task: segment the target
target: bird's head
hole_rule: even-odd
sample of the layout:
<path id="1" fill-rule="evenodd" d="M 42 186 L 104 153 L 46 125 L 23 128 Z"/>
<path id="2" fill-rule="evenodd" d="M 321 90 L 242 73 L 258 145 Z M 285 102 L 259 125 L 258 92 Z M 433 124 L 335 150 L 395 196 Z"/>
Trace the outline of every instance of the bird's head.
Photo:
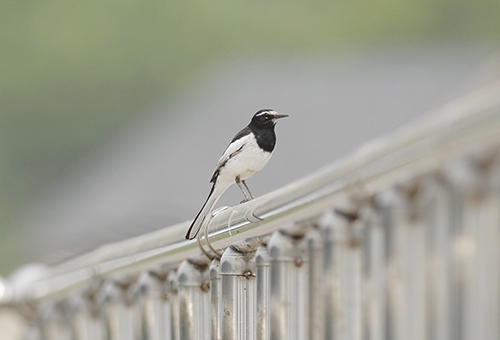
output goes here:
<path id="1" fill-rule="evenodd" d="M 280 114 L 277 112 L 271 109 L 262 109 L 257 112 L 253 117 L 251 123 L 255 126 L 259 127 L 274 126 L 276 123 L 278 119 L 288 117 L 288 115 L 286 114 Z"/>

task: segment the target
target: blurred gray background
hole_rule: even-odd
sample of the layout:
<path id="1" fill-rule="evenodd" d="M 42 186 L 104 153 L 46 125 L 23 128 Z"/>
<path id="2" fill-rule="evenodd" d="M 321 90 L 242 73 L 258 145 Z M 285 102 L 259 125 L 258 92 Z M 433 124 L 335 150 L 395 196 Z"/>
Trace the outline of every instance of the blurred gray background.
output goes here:
<path id="1" fill-rule="evenodd" d="M 363 1 L 356 4 L 315 2 L 289 4 L 268 2 L 197 2 L 190 4 L 90 2 L 72 4 L 54 0 L 42 3 L 28 2 L 10 5 L 1 24 L 3 41 L 0 92 L 0 276 L 28 261 L 53 263 L 103 244 L 151 231 L 194 218 L 210 189 L 209 180 L 216 162 L 235 133 L 249 123 L 251 116 L 260 108 L 270 108 L 291 115 L 277 125 L 278 142 L 274 156 L 266 168 L 248 182 L 255 196 L 265 194 L 352 152 L 358 145 L 384 134 L 498 77 L 500 61 L 498 49 L 500 7 L 496 1 L 481 1 L 472 8 L 468 3 L 441 1 L 430 3 Z M 243 198 L 235 185 L 223 197 L 218 205 L 235 205 Z"/>

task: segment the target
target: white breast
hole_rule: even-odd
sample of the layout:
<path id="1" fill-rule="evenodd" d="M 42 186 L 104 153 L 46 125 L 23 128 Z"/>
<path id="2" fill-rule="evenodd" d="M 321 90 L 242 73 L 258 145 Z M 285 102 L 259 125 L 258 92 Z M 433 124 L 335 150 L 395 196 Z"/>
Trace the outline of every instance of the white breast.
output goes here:
<path id="1" fill-rule="evenodd" d="M 245 180 L 251 177 L 264 168 L 273 153 L 262 150 L 258 145 L 253 135 L 249 134 L 236 141 L 228 148 L 219 161 L 218 166 L 224 164 L 220 170 L 219 175 L 218 182 L 229 182 L 234 183 L 236 177 L 239 176 L 241 180 Z M 241 148 L 242 148 L 240 152 L 236 153 L 235 152 Z M 228 157 L 233 153 L 235 153 L 233 157 Z"/>

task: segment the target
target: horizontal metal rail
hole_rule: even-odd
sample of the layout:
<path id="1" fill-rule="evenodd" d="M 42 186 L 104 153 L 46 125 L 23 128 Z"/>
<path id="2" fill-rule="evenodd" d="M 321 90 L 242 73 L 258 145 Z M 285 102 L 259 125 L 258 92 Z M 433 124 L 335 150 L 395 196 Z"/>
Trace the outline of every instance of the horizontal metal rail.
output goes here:
<path id="1" fill-rule="evenodd" d="M 109 310 L 96 312 L 106 314 L 108 339 L 171 339 L 170 334 L 184 334 L 183 339 L 204 339 L 211 334 L 213 339 L 318 339 L 329 333 L 341 339 L 359 339 L 367 332 L 377 339 L 424 339 L 429 331 L 438 339 L 453 339 L 451 331 L 462 328 L 450 324 L 465 317 L 465 339 L 481 334 L 485 336 L 498 335 L 498 330 L 489 323 L 484 332 L 474 327 L 474 315 L 453 316 L 446 287 L 450 276 L 435 269 L 446 264 L 428 265 L 426 258 L 454 246 L 446 243 L 455 241 L 456 252 L 467 252 L 468 238 L 440 236 L 439 230 L 427 230 L 425 226 L 436 222 L 421 222 L 428 218 L 445 218 L 437 207 L 450 199 L 437 178 L 451 167 L 447 174 L 456 190 L 481 176 L 476 174 L 459 177 L 476 167 L 490 176 L 497 163 L 500 140 L 500 84 L 496 84 L 454 102 L 393 134 L 368 143 L 353 154 L 283 188 L 235 207 L 225 207 L 215 212 L 208 225 L 209 245 L 202 237 L 200 245 L 216 258 L 210 247 L 223 254 L 222 258 L 211 262 L 202 254 L 196 240 L 186 242 L 184 235 L 189 223 L 185 222 L 144 235 L 108 245 L 53 267 L 21 293 L 0 294 L 0 305 L 17 307 L 26 303 L 44 311 L 45 318 L 52 318 L 42 306 L 49 301 L 65 301 L 80 291 L 97 291 L 106 296 L 104 304 Z M 141 300 L 146 311 L 142 315 L 143 329 L 155 329 L 155 336 L 137 335 L 134 312 L 128 307 L 131 302 L 122 294 L 139 281 L 160 296 L 166 293 L 170 297 L 168 308 L 158 298 Z M 414 192 L 429 192 L 436 188 L 429 201 L 442 197 L 423 214 L 413 212 L 423 199 L 413 202 Z M 461 301 L 483 312 L 492 310 L 480 292 L 474 291 Z M 438 324 L 428 318 L 425 294 L 435 294 L 440 302 L 435 317 L 445 320 Z M 188 316 L 179 318 L 170 306 L 176 303 L 180 306 L 197 306 Z M 178 321 L 169 323 L 168 329 L 157 330 L 159 316 Z M 151 274 L 166 284 L 159 288 L 143 283 L 152 281 Z M 482 271 L 474 264 L 455 264 L 464 270 Z M 436 284 L 425 281 L 429 272 L 436 277 Z M 363 316 L 363 305 L 370 301 L 368 316 Z M 480 206 L 473 209 L 464 218 L 473 218 Z M 481 303 L 467 300 L 469 296 L 481 297 Z M 451 261 L 448 254 L 436 257 L 441 261 Z M 472 285 L 485 284 L 467 276 Z M 486 294 L 498 294 L 486 284 Z M 4 282 L 5 291 L 17 289 Z M 430 234 L 435 236 L 429 245 L 425 238 Z M 254 327 L 257 323 L 252 315 L 259 315 L 259 327 Z M 493 220 L 496 209 L 487 210 Z M 295 309 L 284 308 L 291 300 Z M 480 233 L 484 230 L 474 228 L 471 232 Z M 393 281 L 392 275 L 404 277 Z M 59 320 L 52 320 L 57 330 Z M 470 289 L 457 284 L 458 289 Z M 433 207 L 437 212 L 427 213 Z"/>

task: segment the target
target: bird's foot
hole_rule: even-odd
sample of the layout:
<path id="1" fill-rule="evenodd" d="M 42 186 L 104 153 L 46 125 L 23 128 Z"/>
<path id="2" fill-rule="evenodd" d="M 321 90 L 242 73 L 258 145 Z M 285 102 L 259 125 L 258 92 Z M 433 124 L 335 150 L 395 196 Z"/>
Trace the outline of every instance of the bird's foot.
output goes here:
<path id="1" fill-rule="evenodd" d="M 242 204 L 250 201 L 253 199 L 244 199 L 239 203 Z"/>

